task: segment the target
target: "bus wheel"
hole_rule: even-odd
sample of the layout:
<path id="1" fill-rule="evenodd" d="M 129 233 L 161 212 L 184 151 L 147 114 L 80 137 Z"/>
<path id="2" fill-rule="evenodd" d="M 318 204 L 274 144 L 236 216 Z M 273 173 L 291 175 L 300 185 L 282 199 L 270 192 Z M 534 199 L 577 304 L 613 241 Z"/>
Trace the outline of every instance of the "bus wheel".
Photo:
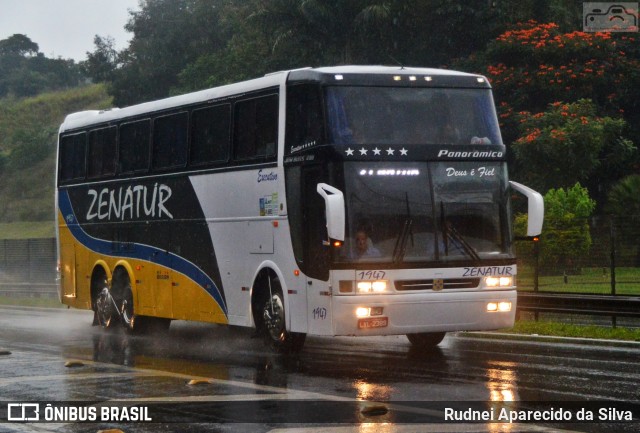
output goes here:
<path id="1" fill-rule="evenodd" d="M 114 302 L 108 287 L 104 287 L 99 293 L 96 300 L 95 304 L 96 308 L 95 314 L 99 325 L 104 328 L 108 328 L 112 325 L 114 316 L 116 316 L 116 312 L 114 309 Z"/>
<path id="2" fill-rule="evenodd" d="M 294 333 L 286 330 L 285 313 L 282 291 L 278 278 L 275 278 L 270 281 L 271 287 L 271 297 L 267 299 L 263 306 L 262 311 L 265 341 L 271 348 L 278 352 L 285 353 L 297 352 L 301 350 L 307 334 L 301 333 Z"/>
<path id="3" fill-rule="evenodd" d="M 130 285 L 128 283 L 123 289 L 122 293 L 123 297 L 120 309 L 120 316 L 123 324 L 128 331 L 134 331 L 134 326 L 135 320 L 133 302 L 133 297 Z"/>
<path id="4" fill-rule="evenodd" d="M 436 346 L 443 340 L 446 333 L 444 332 L 435 332 L 433 333 L 421 333 L 407 334 L 407 338 L 411 343 L 414 348 L 422 350 L 426 350 L 434 348 Z"/>
<path id="5" fill-rule="evenodd" d="M 135 328 L 135 319 L 133 297 L 129 275 L 123 268 L 116 268 L 112 280 L 112 285 L 111 289 L 115 300 L 115 304 L 118 309 L 117 313 L 120 318 L 121 322 L 127 331 L 132 332 Z"/>

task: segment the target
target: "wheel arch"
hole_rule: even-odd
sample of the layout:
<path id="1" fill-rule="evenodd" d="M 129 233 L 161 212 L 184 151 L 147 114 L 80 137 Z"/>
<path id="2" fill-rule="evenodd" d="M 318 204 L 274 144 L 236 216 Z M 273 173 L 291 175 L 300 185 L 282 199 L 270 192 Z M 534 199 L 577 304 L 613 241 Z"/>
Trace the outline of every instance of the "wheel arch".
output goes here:
<path id="1" fill-rule="evenodd" d="M 138 302 L 139 298 L 138 295 L 134 269 L 132 265 L 128 261 L 124 260 L 119 260 L 115 263 L 112 278 L 116 276 L 119 269 L 122 269 L 126 274 L 128 278 L 132 296 L 133 296 L 133 302 L 134 308 L 138 308 Z M 113 286 L 113 280 L 112 283 Z"/>
<path id="2" fill-rule="evenodd" d="M 288 294 L 284 275 L 277 265 L 271 261 L 264 261 L 258 267 L 255 272 L 252 279 L 252 285 L 250 289 L 250 296 L 251 302 L 249 302 L 251 326 L 257 327 L 256 314 L 261 314 L 260 310 L 261 300 L 266 300 L 268 297 L 268 291 L 269 289 L 267 279 L 269 276 L 277 278 L 279 282 L 282 291 L 283 299 L 285 306 L 285 318 L 286 328 L 289 329 L 291 320 L 288 309 Z"/>
<path id="3" fill-rule="evenodd" d="M 102 289 L 100 285 L 101 281 L 100 281 L 103 277 L 106 278 L 107 286 L 110 287 L 113 275 L 109 266 L 104 260 L 98 260 L 93 264 L 90 280 L 90 289 L 91 306 L 95 311 L 95 303 L 97 299 L 98 295 Z"/>

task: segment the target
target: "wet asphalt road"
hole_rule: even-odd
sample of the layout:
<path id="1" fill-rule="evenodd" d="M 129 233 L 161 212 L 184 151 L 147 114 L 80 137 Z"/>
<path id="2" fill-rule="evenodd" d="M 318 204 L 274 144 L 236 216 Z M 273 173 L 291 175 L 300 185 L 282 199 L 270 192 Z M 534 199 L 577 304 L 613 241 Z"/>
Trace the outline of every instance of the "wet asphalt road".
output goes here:
<path id="1" fill-rule="evenodd" d="M 69 407 L 84 407 L 77 416 L 88 416 L 94 411 L 96 422 L 54 422 L 59 419 L 29 423 L 0 421 L 0 432 L 95 432 L 115 427 L 126 432 L 198 432 L 309 432 L 534 431 L 640 431 L 640 344 L 616 345 L 604 342 L 590 346 L 577 341 L 545 342 L 535 339 L 521 341 L 481 338 L 466 334 L 448 335 L 438 349 L 429 353 L 414 353 L 405 337 L 337 338 L 309 337 L 301 354 L 294 356 L 271 355 L 250 330 L 174 321 L 168 334 L 152 337 L 129 336 L 120 331 L 108 332 L 91 326 L 91 312 L 60 309 L 0 308 L 0 388 L 0 419 L 6 419 L 11 402 L 36 402 L 67 407 L 55 416 L 70 417 Z M 445 416 L 448 409 L 451 418 L 490 413 L 496 422 L 500 413 L 531 413 L 578 417 L 578 412 L 594 414 L 594 421 L 563 423 L 538 421 L 512 423 L 486 422 L 478 418 L 466 423 L 453 423 Z M 610 419 L 631 414 L 634 422 L 612 423 Z M 125 422 L 137 414 L 153 421 Z M 100 420 L 103 405 L 114 412 Z"/>

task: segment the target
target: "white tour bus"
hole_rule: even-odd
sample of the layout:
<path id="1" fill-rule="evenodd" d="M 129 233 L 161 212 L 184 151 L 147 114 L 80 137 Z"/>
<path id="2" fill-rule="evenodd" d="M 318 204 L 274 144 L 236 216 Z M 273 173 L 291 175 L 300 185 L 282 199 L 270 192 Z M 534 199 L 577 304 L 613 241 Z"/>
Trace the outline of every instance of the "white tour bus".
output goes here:
<path id="1" fill-rule="evenodd" d="M 541 233 L 543 207 L 541 195 L 507 179 L 506 150 L 502 142 L 489 83 L 481 76 L 444 70 L 390 67 L 344 66 L 279 72 L 257 79 L 124 108 L 70 114 L 60 127 L 56 198 L 62 303 L 95 311 L 94 324 L 108 327 L 121 322 L 131 331 L 168 326 L 172 319 L 203 321 L 255 328 L 278 351 L 300 350 L 307 334 L 364 336 L 406 334 L 413 345 L 424 348 L 438 344 L 447 331 L 499 329 L 513 325 L 516 305 L 516 261 L 513 250 L 510 199 L 513 189 L 529 197 L 529 236 Z"/>

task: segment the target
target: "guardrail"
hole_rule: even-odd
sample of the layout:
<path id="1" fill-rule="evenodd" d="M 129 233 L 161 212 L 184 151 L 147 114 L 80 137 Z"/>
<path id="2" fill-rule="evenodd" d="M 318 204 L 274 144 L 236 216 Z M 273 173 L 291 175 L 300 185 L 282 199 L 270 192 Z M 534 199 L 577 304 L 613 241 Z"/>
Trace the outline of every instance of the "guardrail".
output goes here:
<path id="1" fill-rule="evenodd" d="M 54 283 L 0 283 L 0 296 L 40 298 L 58 298 L 58 285 Z"/>
<path id="2" fill-rule="evenodd" d="M 580 314 L 598 316 L 608 316 L 612 318 L 614 328 L 616 325 L 616 317 L 625 317 L 640 318 L 640 296 L 601 295 L 591 294 L 580 294 L 553 292 L 518 292 L 518 299 L 517 310 L 533 312 L 536 314 L 541 313 Z"/>

